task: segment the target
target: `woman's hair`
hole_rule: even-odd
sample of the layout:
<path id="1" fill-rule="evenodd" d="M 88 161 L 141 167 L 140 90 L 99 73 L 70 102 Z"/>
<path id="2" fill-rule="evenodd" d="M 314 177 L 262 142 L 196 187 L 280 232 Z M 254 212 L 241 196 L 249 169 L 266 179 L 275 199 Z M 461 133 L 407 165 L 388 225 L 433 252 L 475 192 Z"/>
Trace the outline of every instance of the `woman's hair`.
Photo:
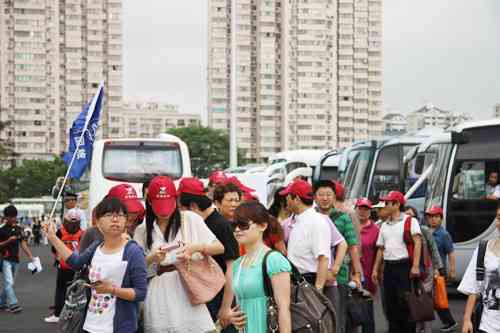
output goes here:
<path id="1" fill-rule="evenodd" d="M 272 206 L 269 209 L 269 213 L 273 216 L 277 218 L 279 217 L 280 211 L 286 207 L 286 196 L 283 196 L 279 194 L 284 188 L 285 187 L 281 187 L 277 188 L 274 194 Z"/>
<path id="2" fill-rule="evenodd" d="M 241 199 L 242 195 L 240 188 L 236 185 L 232 183 L 228 183 L 223 185 L 219 185 L 214 189 L 213 196 L 214 201 L 220 203 L 222 202 L 226 193 L 237 193 L 240 199 Z"/>
<path id="3" fill-rule="evenodd" d="M 148 250 L 150 250 L 153 242 L 153 233 L 156 216 L 153 210 L 151 205 L 148 200 L 145 201 L 146 207 L 146 214 L 145 212 L 146 220 L 146 245 Z M 175 210 L 171 215 L 164 234 L 164 240 L 168 242 L 170 238 L 174 238 L 179 230 L 181 225 L 181 214 L 177 206 Z"/>
<path id="4" fill-rule="evenodd" d="M 270 235 L 278 235 L 280 239 L 283 239 L 283 230 L 280 224 L 276 218 L 270 214 L 266 209 L 260 202 L 256 201 L 248 201 L 241 204 L 236 208 L 235 213 L 235 220 L 238 221 L 246 221 L 244 222 L 252 221 L 252 222 L 260 225 L 267 224 L 267 227 L 264 233 L 263 237 L 266 238 Z"/>
<path id="5" fill-rule="evenodd" d="M 409 210 L 411 210 L 413 213 L 415 219 L 419 220 L 419 217 L 417 209 L 415 207 L 408 205 L 407 205 L 404 210 L 404 211 Z"/>
<path id="6" fill-rule="evenodd" d="M 95 215 L 96 219 L 99 219 L 108 213 L 120 213 L 127 214 L 128 212 L 126 207 L 119 199 L 115 198 L 112 198 L 106 197 L 96 206 L 95 211 Z"/>

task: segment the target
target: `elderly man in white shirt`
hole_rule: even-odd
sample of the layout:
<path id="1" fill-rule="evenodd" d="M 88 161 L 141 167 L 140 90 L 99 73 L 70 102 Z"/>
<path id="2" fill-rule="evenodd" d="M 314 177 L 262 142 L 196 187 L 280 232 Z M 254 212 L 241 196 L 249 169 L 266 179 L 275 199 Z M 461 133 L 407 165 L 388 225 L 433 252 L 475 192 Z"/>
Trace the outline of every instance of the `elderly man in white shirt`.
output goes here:
<path id="1" fill-rule="evenodd" d="M 331 258 L 331 251 L 330 247 L 331 239 L 331 233 L 327 220 L 313 209 L 313 191 L 312 187 L 308 182 L 301 180 L 296 180 L 279 193 L 287 198 L 287 206 L 295 215 L 295 222 L 290 232 L 288 243 L 288 257 L 308 282 L 314 285 L 319 290 L 323 290 L 328 278 L 328 271 Z"/>
<path id="2" fill-rule="evenodd" d="M 384 263 L 384 271 L 383 284 L 387 318 L 389 322 L 389 333 L 415 333 L 415 323 L 409 322 L 409 315 L 405 295 L 410 289 L 411 279 L 420 277 L 420 260 L 422 243 L 421 240 L 421 231 L 417 220 L 403 213 L 404 207 L 406 201 L 404 196 L 401 192 L 395 191 L 391 191 L 386 197 L 379 199 L 386 203 L 386 209 L 389 214 L 389 219 L 381 225 L 379 235 L 377 242 L 378 249 L 373 271 L 372 276 L 373 282 L 377 285 L 379 281 L 378 273 L 383 259 Z M 409 239 L 405 240 L 405 225 L 409 223 L 407 230 L 409 231 Z M 410 243 L 413 247 L 413 253 L 409 253 Z"/>

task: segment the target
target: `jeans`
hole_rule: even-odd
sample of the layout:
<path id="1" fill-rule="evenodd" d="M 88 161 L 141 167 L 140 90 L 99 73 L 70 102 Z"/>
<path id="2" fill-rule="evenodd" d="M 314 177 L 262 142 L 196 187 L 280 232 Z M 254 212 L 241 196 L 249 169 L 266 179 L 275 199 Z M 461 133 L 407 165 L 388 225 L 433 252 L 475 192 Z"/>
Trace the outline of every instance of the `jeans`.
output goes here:
<path id="1" fill-rule="evenodd" d="M 0 296 L 0 306 L 7 306 L 11 307 L 17 305 L 18 301 L 15 294 L 14 290 L 15 278 L 17 270 L 18 263 L 7 260 L 4 259 L 2 263 L 3 281 L 3 286 L 4 288 L 2 293 Z"/>

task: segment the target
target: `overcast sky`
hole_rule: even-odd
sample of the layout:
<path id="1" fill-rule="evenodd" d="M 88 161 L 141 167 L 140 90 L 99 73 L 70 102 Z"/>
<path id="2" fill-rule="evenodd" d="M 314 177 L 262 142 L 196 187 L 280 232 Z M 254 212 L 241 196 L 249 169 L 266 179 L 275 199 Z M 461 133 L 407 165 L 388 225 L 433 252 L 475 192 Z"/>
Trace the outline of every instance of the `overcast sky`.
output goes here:
<path id="1" fill-rule="evenodd" d="M 426 103 L 461 112 L 468 112 L 478 118 L 491 118 L 493 111 L 493 105 L 500 102 L 500 0 L 414 0 L 410 1 L 384 0 L 383 58 L 384 110 L 409 112 Z M 206 113 L 207 17 L 207 1 L 123 0 L 124 49 L 124 98 L 157 100 L 178 104 L 182 112 Z"/>

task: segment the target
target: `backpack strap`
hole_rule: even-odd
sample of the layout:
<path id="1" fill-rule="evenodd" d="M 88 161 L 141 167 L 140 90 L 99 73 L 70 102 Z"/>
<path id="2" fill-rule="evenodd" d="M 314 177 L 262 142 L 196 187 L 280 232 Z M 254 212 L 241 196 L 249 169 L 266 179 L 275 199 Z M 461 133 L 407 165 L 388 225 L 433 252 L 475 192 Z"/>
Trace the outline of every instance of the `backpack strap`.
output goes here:
<path id="1" fill-rule="evenodd" d="M 411 233 L 411 226 L 412 218 L 411 216 L 407 216 L 404 222 L 403 240 L 406 245 L 408 252 L 410 261 L 411 260 L 413 259 L 414 251 L 414 244 L 413 239 Z"/>
<path id="2" fill-rule="evenodd" d="M 476 266 L 476 281 L 479 282 L 483 282 L 485 277 L 485 272 L 484 261 L 487 245 L 487 241 L 482 241 L 479 243 L 478 252 Z"/>

